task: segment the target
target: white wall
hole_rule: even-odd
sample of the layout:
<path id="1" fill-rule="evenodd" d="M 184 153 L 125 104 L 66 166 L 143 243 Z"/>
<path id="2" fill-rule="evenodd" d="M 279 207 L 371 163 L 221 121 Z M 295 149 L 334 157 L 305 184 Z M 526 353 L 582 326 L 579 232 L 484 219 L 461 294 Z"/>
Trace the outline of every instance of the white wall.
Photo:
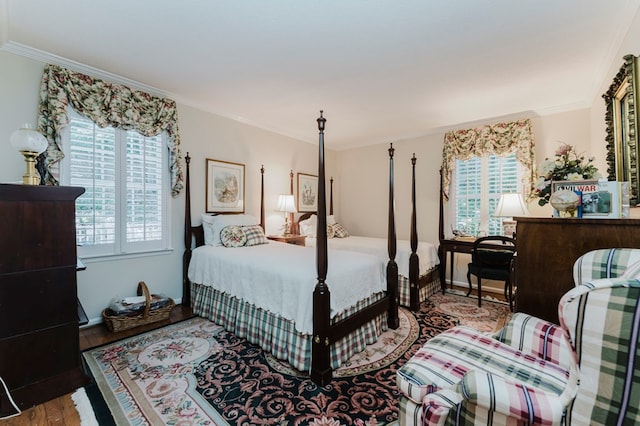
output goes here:
<path id="1" fill-rule="evenodd" d="M 389 170 L 389 143 L 341 151 L 338 157 L 339 171 L 334 184 L 338 186 L 340 190 L 338 198 L 334 200 L 339 221 L 354 235 L 366 235 L 386 238 L 388 226 Z M 394 151 L 394 177 L 396 232 L 399 239 L 408 239 L 410 234 L 412 155 L 416 153 L 416 205 L 419 240 L 438 242 L 439 171 L 442 149 L 442 134 L 423 138 L 393 142 Z"/>
<path id="2" fill-rule="evenodd" d="M 296 186 L 295 174 L 299 172 L 317 175 L 317 144 L 310 144 L 262 130 L 179 104 L 179 124 L 183 154 L 189 153 L 191 157 L 191 171 L 192 223 L 200 224 L 200 214 L 205 210 L 205 159 L 209 158 L 245 164 L 246 195 L 247 199 L 246 212 L 259 217 L 260 179 L 260 166 L 265 166 L 265 214 L 268 233 L 277 233 L 283 221 L 283 214 L 275 211 L 277 195 L 289 192 L 289 172 L 294 171 L 294 191 Z M 163 293 L 179 301 L 182 296 L 182 268 L 184 216 L 184 192 L 170 203 L 172 251 L 168 254 L 115 260 L 98 260 L 86 259 L 87 269 L 78 273 L 78 295 L 92 323 L 100 319 L 101 312 L 113 298 L 135 295 L 138 281 L 145 281 L 153 293 Z M 0 50 L 0 141 L 0 182 L 20 182 L 25 169 L 23 157 L 10 146 L 10 134 L 25 122 L 36 123 L 38 108 L 38 94 L 44 63 Z M 336 168 L 335 152 L 326 150 L 327 176 Z M 309 118 L 309 134 L 317 135 L 317 112 L 311 111 Z"/>
<path id="3" fill-rule="evenodd" d="M 42 66 L 39 66 L 31 60 L 0 51 L 0 182 L 9 182 L 22 181 L 22 176 L 25 171 L 24 157 L 11 147 L 9 140 L 11 133 L 26 123 L 36 124 L 38 111 L 37 106 L 39 90 L 39 83 L 42 73 Z"/>

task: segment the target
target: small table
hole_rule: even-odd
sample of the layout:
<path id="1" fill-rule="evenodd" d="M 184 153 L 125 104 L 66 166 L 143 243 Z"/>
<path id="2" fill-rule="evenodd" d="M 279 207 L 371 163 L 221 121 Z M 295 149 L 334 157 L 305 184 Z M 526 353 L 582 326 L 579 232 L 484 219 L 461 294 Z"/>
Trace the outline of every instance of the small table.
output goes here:
<path id="1" fill-rule="evenodd" d="M 452 289 L 453 283 L 454 261 L 454 253 L 464 253 L 469 254 L 472 252 L 474 241 L 468 240 L 442 239 L 440 242 L 440 274 L 441 289 L 443 293 L 445 293 L 446 285 L 446 277 L 447 253 L 450 253 L 450 273 L 451 281 L 450 286 Z"/>
<path id="2" fill-rule="evenodd" d="M 266 237 L 270 240 L 276 241 L 283 242 L 296 245 L 305 246 L 305 241 L 306 235 L 269 235 Z"/>

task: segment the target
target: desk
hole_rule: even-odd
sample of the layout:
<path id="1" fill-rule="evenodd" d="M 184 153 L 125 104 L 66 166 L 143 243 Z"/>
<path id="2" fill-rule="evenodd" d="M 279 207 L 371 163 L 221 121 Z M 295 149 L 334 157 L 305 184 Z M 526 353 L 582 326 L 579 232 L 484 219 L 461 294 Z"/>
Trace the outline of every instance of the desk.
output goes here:
<path id="1" fill-rule="evenodd" d="M 450 273 L 451 281 L 450 285 L 452 288 L 453 282 L 454 260 L 454 253 L 464 253 L 469 254 L 472 252 L 474 241 L 449 239 L 442 239 L 440 242 L 439 252 L 440 260 L 440 279 L 442 292 L 445 293 L 446 285 L 446 277 L 447 253 L 450 253 Z"/>

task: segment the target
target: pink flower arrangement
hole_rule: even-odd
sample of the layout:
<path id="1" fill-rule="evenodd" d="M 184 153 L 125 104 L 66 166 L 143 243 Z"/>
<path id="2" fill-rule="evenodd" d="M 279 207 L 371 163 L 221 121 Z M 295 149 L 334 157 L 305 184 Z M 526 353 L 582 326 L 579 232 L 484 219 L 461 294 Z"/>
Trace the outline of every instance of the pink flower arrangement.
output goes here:
<path id="1" fill-rule="evenodd" d="M 593 165 L 594 157 L 585 158 L 585 156 L 577 153 L 576 149 L 571 145 L 564 143 L 555 151 L 555 159 L 546 158 L 538 167 L 539 176 L 534 185 L 533 192 L 539 199 L 538 203 L 541 207 L 548 203 L 551 195 L 551 181 L 571 181 L 589 179 L 598 179 L 601 177 L 597 168 Z"/>

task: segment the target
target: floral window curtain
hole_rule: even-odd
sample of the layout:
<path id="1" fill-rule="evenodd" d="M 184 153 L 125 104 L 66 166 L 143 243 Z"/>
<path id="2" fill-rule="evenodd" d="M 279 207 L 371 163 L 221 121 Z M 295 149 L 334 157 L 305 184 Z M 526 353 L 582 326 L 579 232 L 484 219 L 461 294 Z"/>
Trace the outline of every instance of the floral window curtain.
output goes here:
<path id="1" fill-rule="evenodd" d="M 46 137 L 49 143 L 47 150 L 40 156 L 39 161 L 44 157 L 44 167 L 40 169 L 47 184 L 58 185 L 57 181 L 50 169 L 64 157 L 60 147 L 62 129 L 68 124 L 67 108 L 70 104 L 78 113 L 92 120 L 100 127 L 110 126 L 127 130 L 134 130 L 147 137 L 154 136 L 166 131 L 168 136 L 169 166 L 171 180 L 172 196 L 177 197 L 184 185 L 184 177 L 181 163 L 180 140 L 178 131 L 177 110 L 175 100 L 156 97 L 144 92 L 134 90 L 125 86 L 114 84 L 54 65 L 46 65 L 41 82 L 38 127 Z"/>
<path id="2" fill-rule="evenodd" d="M 480 157 L 493 154 L 501 155 L 515 152 L 516 158 L 526 169 L 524 187 L 526 192 L 525 196 L 528 196 L 534 177 L 534 143 L 529 118 L 516 121 L 487 125 L 471 129 L 452 131 L 447 132 L 444 137 L 443 159 L 442 166 L 442 186 L 444 201 L 448 200 L 449 196 L 451 178 L 456 159 L 464 160 L 474 157 Z"/>

